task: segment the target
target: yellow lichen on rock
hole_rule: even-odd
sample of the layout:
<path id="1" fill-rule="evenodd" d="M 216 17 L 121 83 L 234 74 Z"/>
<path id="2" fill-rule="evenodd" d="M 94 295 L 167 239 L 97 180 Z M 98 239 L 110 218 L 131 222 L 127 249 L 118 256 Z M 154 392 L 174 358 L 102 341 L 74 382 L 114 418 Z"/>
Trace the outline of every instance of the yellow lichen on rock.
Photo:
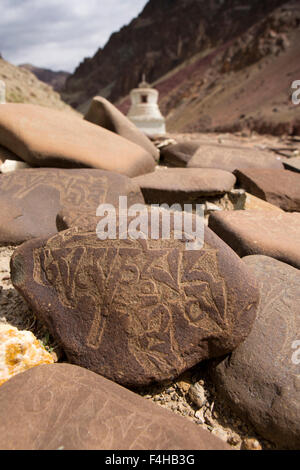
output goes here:
<path id="1" fill-rule="evenodd" d="M 0 323 L 0 386 L 9 379 L 15 375 L 37 365 L 46 364 L 50 364 L 54 362 L 53 357 L 48 353 L 31 332 L 27 331 L 20 331 L 16 328 L 6 323 Z"/>

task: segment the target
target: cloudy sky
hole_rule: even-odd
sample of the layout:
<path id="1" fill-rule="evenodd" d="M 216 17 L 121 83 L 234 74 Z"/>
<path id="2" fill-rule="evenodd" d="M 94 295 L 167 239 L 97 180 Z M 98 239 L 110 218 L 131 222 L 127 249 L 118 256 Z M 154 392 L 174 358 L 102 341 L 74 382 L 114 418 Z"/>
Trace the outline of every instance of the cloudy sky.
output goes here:
<path id="1" fill-rule="evenodd" d="M 83 58 L 93 56 L 97 49 L 105 44 L 112 33 L 118 30 L 139 14 L 148 0 L 0 0 L 0 52 L 5 59 L 14 64 L 29 63 L 37 66 L 49 68 L 53 70 L 66 70 L 72 72 Z"/>

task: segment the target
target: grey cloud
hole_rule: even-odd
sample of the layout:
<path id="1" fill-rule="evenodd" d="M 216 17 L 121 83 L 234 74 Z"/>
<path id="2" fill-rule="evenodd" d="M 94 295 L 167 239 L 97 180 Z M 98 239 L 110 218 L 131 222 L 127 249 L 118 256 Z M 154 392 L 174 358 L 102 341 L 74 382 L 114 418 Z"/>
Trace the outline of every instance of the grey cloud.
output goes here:
<path id="1" fill-rule="evenodd" d="M 28 62 L 38 66 L 50 68 L 54 70 L 67 70 L 72 71 L 84 57 L 92 56 L 99 47 L 103 46 L 108 39 L 110 34 L 126 24 L 142 10 L 148 0 L 0 0 L 0 51 L 5 59 L 15 64 Z"/>

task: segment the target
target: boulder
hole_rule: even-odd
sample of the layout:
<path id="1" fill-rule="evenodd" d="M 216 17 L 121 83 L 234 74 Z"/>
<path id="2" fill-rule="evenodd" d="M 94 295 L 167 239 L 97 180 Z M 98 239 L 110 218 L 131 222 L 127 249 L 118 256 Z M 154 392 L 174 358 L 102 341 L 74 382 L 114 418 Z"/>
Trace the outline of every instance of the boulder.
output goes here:
<path id="1" fill-rule="evenodd" d="M 128 196 L 128 204 L 143 203 L 143 197 L 138 187 L 128 177 L 115 173 L 90 169 L 27 169 L 0 176 L 0 243 L 11 244 L 18 244 L 35 237 L 48 237 L 57 233 L 56 222 L 57 214 L 63 209 L 75 211 L 74 217 L 78 217 L 88 212 L 96 215 L 97 206 L 103 203 L 110 203 L 117 206 L 119 202 L 119 195 Z"/>
<path id="2" fill-rule="evenodd" d="M 48 240 L 33 240 L 24 244 L 15 251 L 11 261 L 11 275 L 13 284 L 30 305 L 55 338 L 60 342 L 70 362 L 85 367 L 125 386 L 134 387 L 173 379 L 202 360 L 223 355 L 231 351 L 247 337 L 254 321 L 258 298 L 256 282 L 234 252 L 207 228 L 205 228 L 205 243 L 202 249 L 187 250 L 187 240 L 194 239 L 188 230 L 182 240 L 174 238 L 175 224 L 171 217 L 171 239 L 147 239 L 146 232 L 150 226 L 140 228 L 144 239 L 120 239 L 119 229 L 116 235 L 119 239 L 100 240 L 95 233 L 75 228 L 62 232 Z"/>
<path id="3" fill-rule="evenodd" d="M 0 449 L 7 450 L 166 450 L 200 449 L 205 450 L 229 450 L 229 446 L 200 427 L 184 418 L 162 408 L 110 381 L 85 369 L 67 364 L 55 364 L 36 367 L 13 378 L 0 388 Z"/>
<path id="4" fill-rule="evenodd" d="M 283 165 L 279 157 L 275 156 L 269 152 L 256 149 L 252 149 L 244 147 L 233 147 L 222 145 L 210 145 L 206 144 L 199 147 L 187 165 L 190 168 L 216 168 L 232 172 L 237 169 L 246 168 L 272 168 L 283 169 Z"/>
<path id="5" fill-rule="evenodd" d="M 242 210 L 222 212 L 212 214 L 209 219 L 209 227 L 233 249 L 239 256 L 243 256 L 257 254 L 266 255 L 287 263 L 297 268 L 300 268 L 300 214 L 296 213 L 289 214 L 272 211 Z"/>
<path id="6" fill-rule="evenodd" d="M 149 153 L 152 155 L 155 161 L 159 160 L 159 156 L 160 154 L 158 150 L 152 143 L 148 137 L 143 133 L 121 112 L 112 104 L 104 98 L 99 96 L 93 98 L 88 111 L 84 118 L 85 120 L 102 127 L 121 136 L 145 149 Z"/>
<path id="7" fill-rule="evenodd" d="M 300 173 L 300 157 L 291 157 L 293 158 L 286 159 L 284 162 L 284 167 L 288 170 L 289 170 Z"/>
<path id="8" fill-rule="evenodd" d="M 188 163 L 199 147 L 202 142 L 192 140 L 190 141 L 183 141 L 175 144 L 164 146 L 161 150 L 161 156 L 160 161 L 165 165 L 175 167 L 186 167 Z"/>
<path id="9" fill-rule="evenodd" d="M 139 185 L 145 199 L 146 203 L 150 204 L 154 203 L 161 204 L 165 203 L 169 204 L 177 203 L 181 204 L 188 203 L 195 203 L 206 197 L 223 195 L 232 189 L 236 180 L 234 176 L 230 173 L 222 170 L 212 169 L 198 169 L 176 168 L 169 169 L 158 171 L 137 177 L 132 180 Z"/>
<path id="10" fill-rule="evenodd" d="M 300 211 L 300 174 L 286 170 L 274 169 L 246 169 L 234 171 L 239 185 L 248 192 L 286 211 L 292 212 L 295 211 Z"/>
<path id="11" fill-rule="evenodd" d="M 7 323 L 0 321 L 0 386 L 15 375 L 33 367 L 43 364 L 50 364 L 54 362 L 53 357 L 45 349 L 30 331 L 21 331 Z"/>
<path id="12" fill-rule="evenodd" d="M 145 173 L 153 171 L 155 164 L 151 155 L 141 147 L 105 129 L 99 127 L 71 114 L 36 105 L 11 103 L 0 106 L 0 144 L 8 149 L 30 165 L 41 167 L 60 167 L 65 168 L 88 167 L 112 171 L 133 177 Z"/>
<path id="13" fill-rule="evenodd" d="M 260 283 L 261 299 L 256 320 L 249 336 L 234 352 L 213 369 L 213 377 L 219 393 L 225 398 L 227 402 L 241 417 L 250 421 L 260 435 L 283 448 L 300 449 L 300 405 L 299 401 L 300 383 L 299 369 L 300 359 L 300 293 L 299 289 L 300 281 L 300 271 L 286 264 L 271 258 L 257 255 L 244 258 L 245 264 L 252 269 Z"/>

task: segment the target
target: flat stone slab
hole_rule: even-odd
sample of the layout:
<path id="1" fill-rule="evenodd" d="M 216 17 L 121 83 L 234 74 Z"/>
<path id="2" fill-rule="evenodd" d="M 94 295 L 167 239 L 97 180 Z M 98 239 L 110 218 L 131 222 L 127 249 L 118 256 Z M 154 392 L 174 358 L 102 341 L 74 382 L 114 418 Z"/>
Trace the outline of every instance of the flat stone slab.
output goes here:
<path id="1" fill-rule="evenodd" d="M 187 168 L 216 168 L 232 172 L 237 169 L 248 168 L 272 168 L 283 169 L 283 165 L 279 157 L 274 156 L 268 152 L 257 149 L 253 149 L 242 147 L 233 147 L 222 145 L 201 145 L 188 163 Z"/>
<path id="2" fill-rule="evenodd" d="M 59 212 L 63 209 L 76 210 L 75 216 L 79 217 L 89 212 L 95 215 L 99 204 L 108 203 L 118 206 L 120 195 L 126 195 L 128 199 L 128 204 L 143 203 L 144 199 L 138 186 L 134 184 L 130 178 L 116 173 L 90 169 L 24 169 L 0 176 L 0 243 L 9 244 L 18 244 L 35 237 L 49 237 L 57 232 L 56 219 Z"/>
<path id="3" fill-rule="evenodd" d="M 198 169 L 176 168 L 161 170 L 137 177 L 132 180 L 139 185 L 147 204 L 156 203 L 161 204 L 165 203 L 169 204 L 178 203 L 192 203 L 204 197 L 208 196 L 223 195 L 232 189 L 236 180 L 234 176 L 230 173 L 222 170 L 212 169 Z"/>
<path id="4" fill-rule="evenodd" d="M 175 222 L 171 220 L 172 240 L 146 240 L 100 240 L 95 233 L 72 229 L 62 232 L 48 240 L 33 240 L 24 244 L 15 251 L 11 263 L 11 275 L 13 284 L 30 305 L 36 314 L 47 326 L 51 333 L 61 344 L 70 362 L 85 367 L 125 386 L 141 386 L 173 379 L 202 360 L 223 355 L 233 350 L 250 332 L 255 316 L 258 299 L 258 292 L 255 280 L 235 253 L 207 228 L 205 234 L 205 246 L 200 250 L 187 250 L 184 240 L 173 240 Z"/>
<path id="5" fill-rule="evenodd" d="M 37 105 L 11 103 L 0 106 L 0 144 L 19 156 L 23 160 L 33 166 L 44 167 L 59 167 L 66 168 L 87 167 L 112 171 L 133 177 L 154 170 L 155 163 L 151 155 L 141 147 L 109 131 L 70 114 Z"/>
<path id="6" fill-rule="evenodd" d="M 209 219 L 209 227 L 221 238 L 240 256 L 244 256 L 256 254 L 266 255 L 287 263 L 299 269 L 300 269 L 300 213 L 294 213 L 290 214 L 282 212 L 281 213 L 273 211 L 239 210 L 212 214 Z"/>
<path id="7" fill-rule="evenodd" d="M 84 119 L 88 121 L 104 128 L 121 136 L 145 149 L 149 153 L 152 155 L 156 162 L 159 158 L 160 153 L 158 150 L 152 143 L 148 137 L 143 133 L 121 112 L 111 103 L 103 97 L 97 96 L 94 97 L 86 114 Z"/>
<path id="8" fill-rule="evenodd" d="M 300 362 L 300 271 L 286 264 L 271 258 L 257 255 L 243 258 L 247 266 L 252 269 L 260 283 L 261 289 L 261 299 L 257 317 L 250 335 L 233 353 L 217 366 L 213 373 L 215 383 L 220 394 L 224 396 L 231 407 L 240 415 L 250 421 L 262 436 L 275 443 L 281 448 L 300 449 L 300 404 L 299 400 L 300 384 L 299 366 Z"/>
<path id="9" fill-rule="evenodd" d="M 246 169 L 234 171 L 239 184 L 239 185 L 248 192 L 272 204 L 277 206 L 286 211 L 292 212 L 295 211 L 300 211 L 300 175 L 294 172 L 286 170 L 270 169 Z"/>
<path id="10" fill-rule="evenodd" d="M 186 450 L 190 449 L 209 450 L 230 450 L 229 446 L 216 437 L 184 418 L 162 408 L 102 377 L 84 369 L 67 364 L 56 364 L 44 366 L 38 366 L 11 379 L 0 388 L 0 449 L 5 450 L 154 450 Z"/>
<path id="11" fill-rule="evenodd" d="M 300 172 L 300 157 L 294 157 L 287 159 L 284 161 L 284 165 L 286 169 L 297 172 Z"/>
<path id="12" fill-rule="evenodd" d="M 202 143 L 201 141 L 191 140 L 193 141 L 185 141 L 163 147 L 161 150 L 161 156 L 160 161 L 165 165 L 175 167 L 186 167 L 188 163 Z"/>

